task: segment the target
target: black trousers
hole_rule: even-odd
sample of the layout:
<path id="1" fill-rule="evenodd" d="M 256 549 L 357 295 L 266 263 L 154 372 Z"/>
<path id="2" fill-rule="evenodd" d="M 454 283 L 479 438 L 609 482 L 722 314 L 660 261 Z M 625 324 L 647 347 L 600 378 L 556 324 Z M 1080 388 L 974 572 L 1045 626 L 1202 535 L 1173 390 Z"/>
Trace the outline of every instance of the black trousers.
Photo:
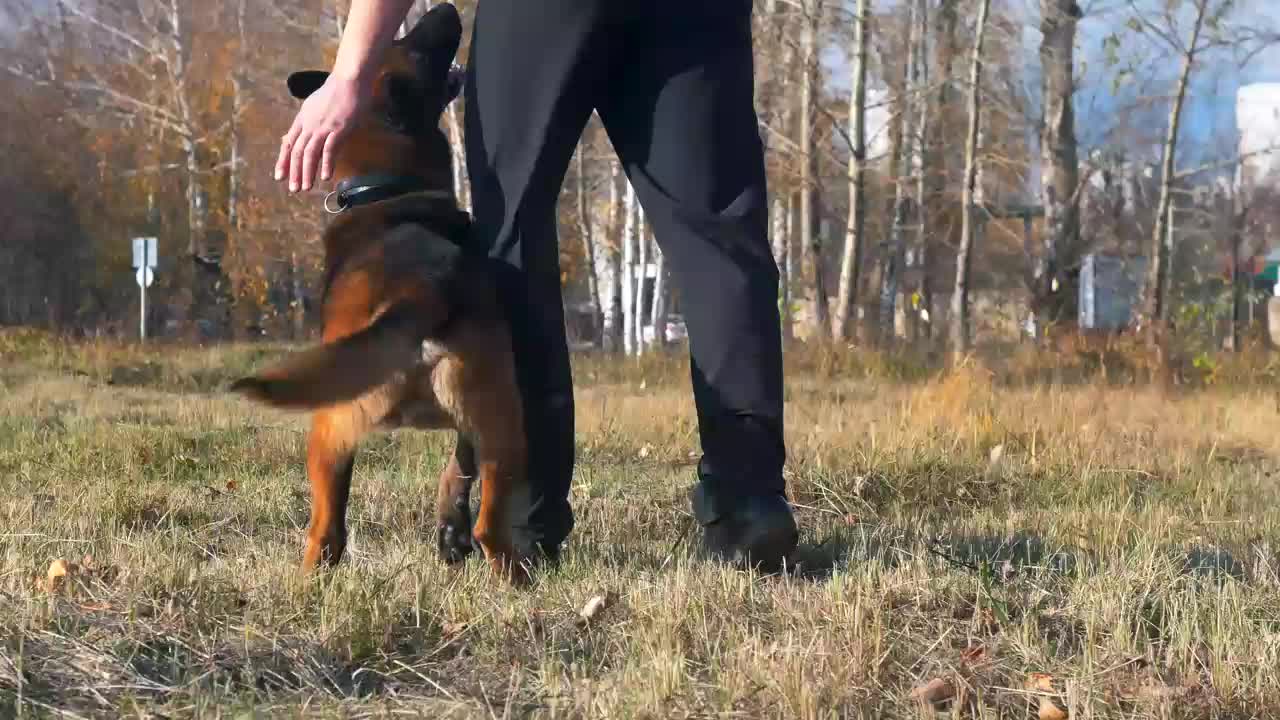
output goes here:
<path id="1" fill-rule="evenodd" d="M 751 0 L 482 0 L 478 6 L 467 69 L 465 136 L 477 236 L 501 271 L 500 291 L 512 326 L 518 378 L 525 404 L 532 502 L 527 514 L 517 519 L 516 536 L 522 546 L 559 546 L 574 526 L 568 498 L 574 462 L 574 401 L 562 306 L 556 218 L 557 201 L 572 153 L 593 110 L 598 113 L 653 228 L 682 299 L 691 350 L 692 379 L 703 453 L 698 472 L 706 502 L 695 504 L 704 523 L 747 495 L 784 492 L 783 393 L 777 269 L 768 244 L 765 164 L 753 98 Z M 464 471 L 474 475 L 473 451 L 463 442 L 457 454 Z"/>

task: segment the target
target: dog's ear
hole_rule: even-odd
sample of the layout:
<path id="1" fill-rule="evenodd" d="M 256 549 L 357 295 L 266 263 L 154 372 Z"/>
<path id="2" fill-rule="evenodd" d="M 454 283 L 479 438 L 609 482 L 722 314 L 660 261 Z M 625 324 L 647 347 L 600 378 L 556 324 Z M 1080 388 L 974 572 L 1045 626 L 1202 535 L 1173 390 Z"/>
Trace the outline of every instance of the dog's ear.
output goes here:
<path id="1" fill-rule="evenodd" d="M 436 5 L 423 15 L 402 40 L 411 51 L 423 55 L 432 67 L 449 67 L 457 53 L 461 43 L 462 33 L 462 24 L 457 8 L 451 3 L 443 2 Z"/>
<path id="2" fill-rule="evenodd" d="M 287 84 L 292 96 L 298 99 L 305 99 L 321 87 L 329 76 L 329 72 L 320 70 L 306 70 L 292 73 L 287 80 Z"/>

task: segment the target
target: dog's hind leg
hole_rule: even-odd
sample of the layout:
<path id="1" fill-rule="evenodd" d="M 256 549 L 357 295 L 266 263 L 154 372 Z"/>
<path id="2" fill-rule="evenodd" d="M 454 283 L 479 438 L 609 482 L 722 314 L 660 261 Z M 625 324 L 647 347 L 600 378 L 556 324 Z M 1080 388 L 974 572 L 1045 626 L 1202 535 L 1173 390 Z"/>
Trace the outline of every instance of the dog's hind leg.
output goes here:
<path id="1" fill-rule="evenodd" d="M 332 566 L 340 561 L 345 550 L 347 541 L 346 515 L 356 447 L 366 429 L 361 409 L 353 404 L 335 407 L 317 412 L 313 417 L 308 440 L 307 467 L 311 490 L 311 512 L 304 556 L 301 569 L 305 574 L 321 566 Z"/>
<path id="2" fill-rule="evenodd" d="M 445 562 L 451 564 L 461 562 L 473 551 L 470 497 L 475 474 L 475 451 L 470 441 L 463 433 L 458 432 L 455 450 L 440 477 L 436 503 L 437 521 L 437 548 Z M 465 462 L 459 463 L 460 455 L 466 458 Z"/>

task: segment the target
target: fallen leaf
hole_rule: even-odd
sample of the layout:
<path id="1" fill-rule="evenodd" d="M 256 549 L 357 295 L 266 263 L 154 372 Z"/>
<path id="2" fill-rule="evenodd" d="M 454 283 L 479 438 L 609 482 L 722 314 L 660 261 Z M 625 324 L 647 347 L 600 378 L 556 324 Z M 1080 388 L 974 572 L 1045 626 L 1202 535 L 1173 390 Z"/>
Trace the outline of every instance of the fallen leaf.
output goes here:
<path id="1" fill-rule="evenodd" d="M 1023 685 L 1028 692 L 1038 695 L 1038 717 L 1042 720 L 1066 720 L 1069 716 L 1068 712 L 1057 705 L 1050 695 L 1057 695 L 1054 685 L 1055 679 L 1053 675 L 1046 673 L 1030 673 Z"/>
<path id="2" fill-rule="evenodd" d="M 235 491 L 238 489 L 238 485 L 237 481 L 233 480 L 229 480 L 226 484 L 226 490 L 231 491 Z"/>
<path id="3" fill-rule="evenodd" d="M 1003 457 L 1005 448 L 1003 444 L 998 444 L 989 450 L 989 463 L 993 466 L 999 463 Z"/>
<path id="4" fill-rule="evenodd" d="M 73 562 L 69 562 L 59 557 L 52 562 L 46 574 L 44 588 L 50 592 L 56 592 L 70 579 L 74 577 L 80 570 L 80 566 Z"/>
<path id="5" fill-rule="evenodd" d="M 949 680 L 942 678 L 936 678 L 915 688 L 911 693 L 912 697 L 922 703 L 937 705 L 949 700 L 955 695 L 955 687 Z"/>
<path id="6" fill-rule="evenodd" d="M 1069 716 L 1068 712 L 1058 707 L 1056 703 L 1047 697 L 1041 696 L 1039 700 L 1039 707 L 1038 716 L 1040 720 L 1067 720 Z"/>
<path id="7" fill-rule="evenodd" d="M 638 453 L 639 458 L 643 459 L 649 457 L 651 450 L 650 446 L 646 444 L 646 445 L 641 448 Z"/>
<path id="8" fill-rule="evenodd" d="M 580 612 L 578 622 L 579 626 L 583 626 L 595 619 L 608 607 L 616 600 L 616 595 L 613 591 L 608 591 L 603 594 L 594 596 L 588 601 Z"/>
<path id="9" fill-rule="evenodd" d="M 451 638 L 460 635 L 468 629 L 469 624 L 464 622 L 446 622 L 442 627 L 442 633 L 447 638 Z"/>
<path id="10" fill-rule="evenodd" d="M 966 663 L 975 664 L 983 660 L 986 654 L 986 646 L 980 643 L 975 645 L 971 645 L 962 652 L 961 657 Z"/>
<path id="11" fill-rule="evenodd" d="M 1054 693 L 1054 679 L 1053 675 L 1045 673 L 1031 673 L 1024 684 L 1026 690 L 1039 693 Z"/>
<path id="12" fill-rule="evenodd" d="M 859 524 L 861 520 L 858 515 L 854 514 L 846 514 L 844 517 L 844 521 L 846 524 L 853 525 Z"/>

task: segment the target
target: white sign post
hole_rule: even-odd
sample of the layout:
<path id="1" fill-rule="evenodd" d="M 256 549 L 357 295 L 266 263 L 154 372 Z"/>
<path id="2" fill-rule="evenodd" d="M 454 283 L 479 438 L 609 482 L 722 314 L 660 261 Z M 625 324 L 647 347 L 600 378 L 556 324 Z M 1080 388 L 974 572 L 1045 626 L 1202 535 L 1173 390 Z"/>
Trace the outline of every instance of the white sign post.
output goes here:
<path id="1" fill-rule="evenodd" d="M 151 285 L 154 280 L 154 269 L 157 265 L 157 237 L 139 237 L 132 240 L 132 265 L 136 270 L 135 277 L 141 291 L 140 314 L 140 339 L 145 340 L 146 336 L 146 288 Z"/>

